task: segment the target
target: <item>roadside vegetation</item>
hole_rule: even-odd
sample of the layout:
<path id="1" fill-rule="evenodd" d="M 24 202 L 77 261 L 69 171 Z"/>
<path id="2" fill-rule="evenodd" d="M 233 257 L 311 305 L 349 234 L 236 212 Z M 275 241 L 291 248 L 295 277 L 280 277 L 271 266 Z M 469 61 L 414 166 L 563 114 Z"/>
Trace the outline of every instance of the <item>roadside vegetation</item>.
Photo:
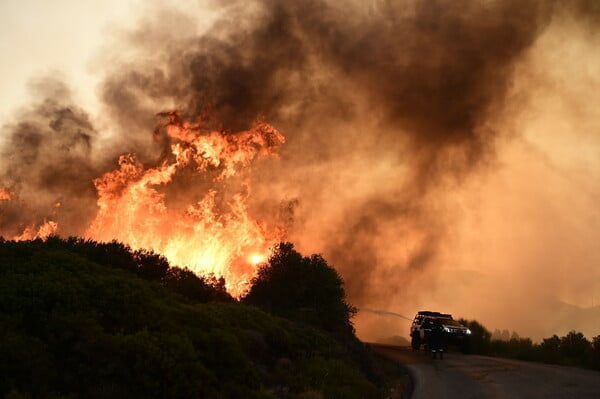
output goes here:
<path id="1" fill-rule="evenodd" d="M 561 365 L 579 367 L 600 370 L 600 335 L 593 337 L 590 342 L 581 332 L 572 331 L 561 337 L 555 335 L 544 339 L 539 343 L 535 343 L 529 338 L 521 338 L 515 333 L 497 331 L 493 334 L 480 323 L 475 320 L 458 320 L 472 331 L 470 345 L 471 353 L 510 358 L 529 361 L 535 361 Z"/>
<path id="2" fill-rule="evenodd" d="M 399 399 L 405 374 L 396 364 L 378 358 L 355 337 L 351 322 L 355 309 L 346 302 L 342 278 L 319 256 L 303 257 L 290 244 L 280 244 L 266 264 L 262 266 L 247 295 L 239 301 L 225 291 L 225 280 L 211 276 L 198 277 L 189 270 L 171 266 L 164 257 L 147 251 L 134 251 L 119 242 L 101 243 L 82 239 L 50 237 L 47 241 L 14 242 L 0 239 L 0 396 L 8 398 L 108 398 L 367 398 L 389 397 L 394 389 Z"/>

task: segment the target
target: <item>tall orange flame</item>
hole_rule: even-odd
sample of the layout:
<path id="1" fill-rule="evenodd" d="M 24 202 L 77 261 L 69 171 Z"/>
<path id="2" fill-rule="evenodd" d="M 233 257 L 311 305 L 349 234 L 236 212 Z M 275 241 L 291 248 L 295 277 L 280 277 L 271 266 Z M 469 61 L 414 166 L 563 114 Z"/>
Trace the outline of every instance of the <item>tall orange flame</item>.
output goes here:
<path id="1" fill-rule="evenodd" d="M 58 233 L 59 225 L 55 220 L 58 212 L 61 206 L 61 202 L 56 202 L 53 206 L 51 211 L 49 214 L 50 219 L 44 216 L 43 220 L 37 222 L 33 222 L 24 227 L 18 234 L 12 236 L 11 239 L 17 241 L 41 239 L 44 240 L 50 236 Z M 26 211 L 28 210 L 27 204 L 22 203 L 15 194 L 15 192 L 4 189 L 0 189 L 0 201 L 12 202 L 16 202 L 23 207 L 22 209 Z"/>
<path id="2" fill-rule="evenodd" d="M 17 241 L 41 239 L 45 240 L 50 236 L 56 234 L 58 231 L 58 223 L 54 221 L 50 220 L 45 220 L 39 227 L 35 225 L 31 225 L 25 228 L 23 232 L 19 235 L 12 238 Z"/>
<path id="3" fill-rule="evenodd" d="M 169 149 L 158 165 L 145 166 L 135 154 L 124 154 L 119 157 L 118 168 L 93 180 L 97 193 L 97 212 L 91 223 L 83 228 L 86 237 L 100 241 L 120 241 L 136 249 L 150 249 L 167 257 L 171 264 L 189 268 L 199 274 L 213 273 L 226 278 L 228 290 L 235 296 L 243 293 L 258 264 L 265 260 L 271 247 L 283 238 L 283 228 L 260 222 L 250 214 L 247 203 L 251 190 L 253 164 L 260 159 L 277 156 L 278 149 L 286 141 L 279 131 L 263 121 L 258 121 L 251 129 L 235 133 L 206 129 L 199 123 L 188 123 L 175 111 L 158 114 L 163 118 L 154 133 L 169 140 Z M 11 236 L 15 240 L 45 239 L 51 235 L 60 233 L 59 218 L 61 203 L 57 201 L 43 220 L 34 212 L 36 221 L 19 228 Z M 30 207 L 11 190 L 0 188 L 0 202 L 28 212 Z"/>
<path id="4" fill-rule="evenodd" d="M 226 278 L 228 291 L 237 296 L 243 292 L 257 265 L 256 259 L 264 259 L 267 252 L 281 237 L 280 230 L 268 227 L 249 216 L 246 200 L 250 192 L 249 170 L 256 159 L 277 155 L 277 149 L 286 141 L 280 132 L 265 122 L 258 121 L 252 129 L 233 134 L 216 131 L 203 131 L 200 125 L 183 122 L 176 113 L 168 113 L 166 122 L 157 130 L 165 130 L 171 141 L 171 154 L 157 167 L 145 167 L 133 154 L 121 155 L 117 169 L 94 180 L 98 195 L 98 214 L 86 233 L 90 238 L 106 241 L 117 239 L 135 248 L 146 248 L 165 255 L 172 264 L 188 267 L 199 273 L 212 273 Z M 170 190 L 180 184 L 173 182 L 180 177 L 188 182 L 208 185 L 199 198 L 183 206 L 177 204 L 178 198 L 172 201 L 171 197 L 182 194 L 182 190 Z M 232 187 L 238 186 L 237 191 L 230 193 Z M 219 190 L 228 190 L 228 196 Z"/>

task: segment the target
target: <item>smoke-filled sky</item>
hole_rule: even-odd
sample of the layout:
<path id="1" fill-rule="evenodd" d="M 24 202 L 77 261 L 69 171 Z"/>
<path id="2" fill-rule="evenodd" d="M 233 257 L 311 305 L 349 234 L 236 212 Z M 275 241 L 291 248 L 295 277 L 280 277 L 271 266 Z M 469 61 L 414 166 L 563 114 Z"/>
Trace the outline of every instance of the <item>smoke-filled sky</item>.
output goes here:
<path id="1" fill-rule="evenodd" d="M 287 138 L 279 159 L 263 162 L 254 169 L 250 210 L 259 219 L 286 218 L 287 236 L 303 254 L 320 253 L 343 274 L 350 302 L 361 308 L 379 309 L 410 316 L 420 309 L 440 310 L 479 320 L 490 328 L 506 328 L 537 338 L 578 328 L 589 337 L 600 334 L 599 313 L 587 309 L 600 303 L 600 110 L 600 6 L 594 0 L 556 1 L 383 1 L 277 0 L 180 2 L 158 5 L 141 2 L 60 1 L 52 3 L 7 0 L 0 4 L 0 44 L 4 55 L 0 61 L 1 181 L 20 195 L 20 207 L 5 205 L 0 214 L 0 232 L 5 235 L 31 215 L 55 215 L 63 234 L 82 234 L 97 210 L 92 180 L 115 167 L 118 155 L 134 151 L 144 163 L 160 162 L 165 144 L 152 138 L 158 112 L 177 108 L 183 117 L 231 132 L 248 129 L 257 118 L 267 120 Z M 408 322 L 360 313 L 355 325 L 364 339 L 407 334 Z"/>

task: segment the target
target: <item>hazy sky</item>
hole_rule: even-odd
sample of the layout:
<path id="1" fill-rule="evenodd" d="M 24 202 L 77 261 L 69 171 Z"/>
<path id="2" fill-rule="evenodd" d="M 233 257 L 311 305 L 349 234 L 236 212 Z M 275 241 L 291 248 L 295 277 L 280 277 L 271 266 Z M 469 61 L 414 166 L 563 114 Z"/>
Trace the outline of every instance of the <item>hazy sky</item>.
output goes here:
<path id="1" fill-rule="evenodd" d="M 144 1 L 66 1 L 2 0 L 0 8 L 0 119 L 11 123 L 15 109 L 32 102 L 27 90 L 29 79 L 59 75 L 71 88 L 74 102 L 88 113 L 102 137 L 104 123 L 133 137 L 129 148 L 150 137 L 152 118 L 168 104 L 184 103 L 190 113 L 198 110 L 203 92 L 212 92 L 223 106 L 217 115 L 237 126 L 265 112 L 288 139 L 276 171 L 262 171 L 264 179 L 255 189 L 259 204 L 286 199 L 296 204 L 291 238 L 303 253 L 323 253 L 343 274 L 353 304 L 410 315 L 421 308 L 439 309 L 480 320 L 492 328 L 509 328 L 536 337 L 575 328 L 599 331 L 600 319 L 574 326 L 567 313 L 555 326 L 542 325 L 560 301 L 583 309 L 600 303 L 600 19 L 593 1 L 551 2 L 485 1 L 461 8 L 454 2 L 384 1 L 354 2 L 348 7 L 332 1 L 295 2 L 255 1 L 268 11 L 247 7 L 240 1 L 212 2 L 229 6 L 207 40 L 194 32 L 208 26 L 213 14 L 194 2 L 162 2 L 160 15 Z M 357 325 L 373 324 L 373 335 L 380 329 L 377 318 Z M 132 34 L 124 33 L 125 28 L 140 27 Z M 39 198 L 34 187 L 28 195 Z M 141 16 L 151 16 L 139 26 Z"/>
<path id="2" fill-rule="evenodd" d="M 94 87 L 98 80 L 97 67 L 93 65 L 93 60 L 100 47 L 116 28 L 127 26 L 136 9 L 142 2 L 135 0 L 83 0 L 79 1 L 67 0 L 46 1 L 34 0 L 2 0 L 0 4 L 0 50 L 3 55 L 0 59 L 0 114 L 4 117 L 27 100 L 27 84 L 30 79 L 41 75 L 61 73 L 76 89 L 76 96 L 87 104 L 95 104 Z"/>

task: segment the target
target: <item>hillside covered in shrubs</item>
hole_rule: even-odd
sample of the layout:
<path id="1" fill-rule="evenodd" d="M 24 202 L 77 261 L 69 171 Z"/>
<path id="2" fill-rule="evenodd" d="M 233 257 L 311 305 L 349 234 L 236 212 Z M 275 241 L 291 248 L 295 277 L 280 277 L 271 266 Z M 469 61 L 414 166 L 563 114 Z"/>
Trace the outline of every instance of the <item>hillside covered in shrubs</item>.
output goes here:
<path id="1" fill-rule="evenodd" d="M 170 266 L 164 257 L 147 251 L 134 251 L 119 242 L 101 243 L 74 238 L 64 239 L 52 237 L 45 241 L 16 242 L 0 240 L 0 396 L 14 398 L 294 398 L 381 398 L 404 377 L 398 366 L 376 358 L 354 335 L 350 319 L 355 309 L 345 302 L 343 280 L 320 256 L 303 257 L 289 244 L 281 244 L 257 275 L 247 296 L 240 301 L 231 297 L 225 290 L 225 281 L 211 276 L 200 277 L 188 270 Z"/>

